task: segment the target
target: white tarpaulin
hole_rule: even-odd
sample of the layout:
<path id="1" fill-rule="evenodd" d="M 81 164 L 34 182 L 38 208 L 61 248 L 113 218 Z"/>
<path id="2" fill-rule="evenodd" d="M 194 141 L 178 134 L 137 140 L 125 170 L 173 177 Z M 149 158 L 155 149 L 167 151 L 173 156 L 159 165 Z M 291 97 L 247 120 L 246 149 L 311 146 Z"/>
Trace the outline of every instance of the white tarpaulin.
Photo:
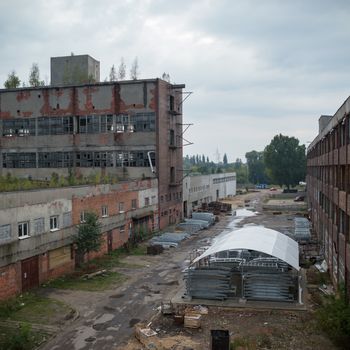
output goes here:
<path id="1" fill-rule="evenodd" d="M 287 236 L 277 231 L 259 226 L 250 226 L 235 230 L 225 235 L 220 239 L 214 242 L 212 246 L 205 251 L 202 255 L 196 258 L 193 262 L 194 263 L 210 255 L 216 254 L 216 253 L 228 250 L 239 250 L 241 249 L 257 251 L 268 254 L 284 261 L 297 270 L 299 270 L 299 252 L 298 243 Z"/>

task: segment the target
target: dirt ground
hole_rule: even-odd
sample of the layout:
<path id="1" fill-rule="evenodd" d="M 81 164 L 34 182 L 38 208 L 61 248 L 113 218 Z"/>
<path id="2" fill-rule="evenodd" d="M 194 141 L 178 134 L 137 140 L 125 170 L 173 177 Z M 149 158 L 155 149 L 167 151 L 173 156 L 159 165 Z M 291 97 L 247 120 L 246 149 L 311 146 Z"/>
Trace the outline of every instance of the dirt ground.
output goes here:
<path id="1" fill-rule="evenodd" d="M 137 339 L 131 338 L 128 343 L 116 349 L 134 350 L 139 349 L 191 349 L 195 350 L 210 349 L 211 337 L 211 330 L 228 330 L 230 335 L 230 342 L 234 345 L 234 349 L 274 349 L 331 350 L 336 348 L 325 335 L 317 327 L 314 315 L 314 305 L 311 295 L 306 294 L 307 310 L 302 311 L 298 310 L 280 310 L 236 308 L 227 308 L 208 306 L 208 315 L 202 315 L 200 329 L 190 329 L 175 323 L 173 316 L 164 316 L 159 312 L 152 320 L 150 327 L 157 332 L 156 336 L 148 338 L 144 346 Z M 295 213 L 287 212 L 277 215 L 272 212 L 262 210 L 262 206 L 269 195 L 269 191 L 261 191 L 235 197 L 226 201 L 231 203 L 234 208 L 253 207 L 258 211 L 257 216 L 247 217 L 236 226 L 254 224 L 261 225 L 287 233 L 294 229 L 294 221 Z"/>
<path id="2" fill-rule="evenodd" d="M 50 290 L 48 296 L 61 300 L 73 306 L 79 312 L 79 318 L 72 324 L 63 330 L 42 349 L 50 350 L 65 350 L 104 349 L 137 350 L 146 349 L 201 350 L 210 348 L 210 330 L 224 329 L 229 331 L 231 342 L 241 345 L 241 349 L 335 349 L 328 339 L 316 328 L 312 306 L 308 305 L 308 311 L 258 310 L 243 308 L 226 308 L 210 306 L 207 315 L 202 316 L 200 329 L 188 329 L 181 325 L 176 325 L 172 316 L 162 316 L 159 311 L 162 302 L 171 300 L 183 286 L 182 271 L 188 263 L 189 255 L 193 249 L 203 246 L 210 239 L 229 227 L 233 217 L 222 216 L 219 223 L 184 242 L 175 249 L 168 250 L 157 256 L 129 256 L 123 260 L 130 267 L 118 268 L 118 272 L 125 274 L 128 278 L 121 286 L 111 290 L 100 292 L 89 292 L 62 290 Z M 258 213 L 239 222 L 238 226 L 257 224 L 286 233 L 293 229 L 293 213 L 285 212 L 276 216 L 272 212 L 262 211 L 262 205 L 270 193 L 265 190 L 232 197 L 228 200 L 234 208 L 253 207 Z M 147 347 L 135 339 L 135 325 L 140 323 L 147 324 L 151 322 L 150 327 L 157 332 L 156 336 L 147 338 Z"/>

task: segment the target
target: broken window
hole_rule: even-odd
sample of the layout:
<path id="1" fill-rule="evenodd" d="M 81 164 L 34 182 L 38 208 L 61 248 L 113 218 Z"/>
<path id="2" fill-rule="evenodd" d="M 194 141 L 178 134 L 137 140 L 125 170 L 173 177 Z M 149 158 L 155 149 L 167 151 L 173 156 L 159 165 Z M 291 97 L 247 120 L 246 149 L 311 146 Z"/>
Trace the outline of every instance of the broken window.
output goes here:
<path id="1" fill-rule="evenodd" d="M 51 135 L 72 134 L 73 132 L 73 117 L 41 117 L 39 118 L 38 119 L 38 135 Z"/>
<path id="2" fill-rule="evenodd" d="M 41 168 L 56 168 L 69 167 L 73 167 L 73 153 L 71 152 L 39 152 L 38 155 L 38 167 Z"/>
<path id="3" fill-rule="evenodd" d="M 140 113 L 136 113 L 136 114 L 131 116 L 130 118 L 130 122 L 133 126 L 135 132 L 146 132 L 155 131 L 155 113 L 153 112 L 144 112 Z"/>
<path id="4" fill-rule="evenodd" d="M 79 167 L 113 167 L 113 153 L 111 152 L 96 152 L 90 151 L 88 152 L 77 152 L 76 157 L 76 166 Z"/>
<path id="5" fill-rule="evenodd" d="M 2 126 L 3 136 L 24 136 L 35 135 L 35 118 L 26 119 L 22 118 L 16 118 L 18 119 L 4 120 L 2 122 Z"/>
<path id="6" fill-rule="evenodd" d="M 34 153 L 3 153 L 3 168 L 36 168 L 36 154 Z"/>

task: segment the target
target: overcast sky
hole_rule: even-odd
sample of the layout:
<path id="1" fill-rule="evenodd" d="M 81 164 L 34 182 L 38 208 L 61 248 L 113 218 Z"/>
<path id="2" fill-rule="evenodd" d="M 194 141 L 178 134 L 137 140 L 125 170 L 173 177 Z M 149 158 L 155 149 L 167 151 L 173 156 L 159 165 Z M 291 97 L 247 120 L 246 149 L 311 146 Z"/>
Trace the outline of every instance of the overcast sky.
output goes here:
<path id="1" fill-rule="evenodd" d="M 186 91 L 194 91 L 184 104 L 184 123 L 194 123 L 184 136 L 195 144 L 184 148 L 184 154 L 204 154 L 214 161 L 217 148 L 222 157 L 226 151 L 229 161 L 244 157 L 245 153 L 252 150 L 262 150 L 277 133 L 298 137 L 302 144 L 313 140 L 317 133 L 317 121 L 321 114 L 334 114 L 350 93 L 350 0 L 315 1 L 300 0 L 268 1 L 229 0 L 225 1 L 155 0 L 134 1 L 130 0 L 29 0 L 0 0 L 0 87 L 6 79 L 9 72 L 15 69 L 21 80 L 27 81 L 31 64 L 36 61 L 39 65 L 42 79 L 49 81 L 49 57 L 73 54 L 89 54 L 101 62 L 101 80 L 108 76 L 112 64 L 118 66 L 123 56 L 129 69 L 134 57 L 138 57 L 141 74 L 140 78 L 160 78 L 163 72 L 169 73 L 173 83 L 186 83 Z"/>

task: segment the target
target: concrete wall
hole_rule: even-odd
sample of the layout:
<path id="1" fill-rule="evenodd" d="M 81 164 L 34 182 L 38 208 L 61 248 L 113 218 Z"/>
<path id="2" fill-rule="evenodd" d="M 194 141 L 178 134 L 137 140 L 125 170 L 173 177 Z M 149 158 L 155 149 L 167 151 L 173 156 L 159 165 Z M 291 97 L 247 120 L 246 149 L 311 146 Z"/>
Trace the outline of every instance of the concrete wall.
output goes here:
<path id="1" fill-rule="evenodd" d="M 208 203 L 223 198 L 236 195 L 236 173 L 226 173 L 224 174 L 196 175 L 186 177 L 183 181 L 183 201 L 186 202 L 187 212 L 185 215 L 190 216 L 193 210 L 200 207 L 202 203 Z"/>
<path id="2" fill-rule="evenodd" d="M 91 76 L 95 82 L 100 82 L 100 62 L 88 55 L 70 55 L 72 56 L 54 57 L 51 58 L 51 85 L 63 85 L 69 83 L 71 84 L 76 83 L 81 83 L 82 78 L 87 78 Z"/>

